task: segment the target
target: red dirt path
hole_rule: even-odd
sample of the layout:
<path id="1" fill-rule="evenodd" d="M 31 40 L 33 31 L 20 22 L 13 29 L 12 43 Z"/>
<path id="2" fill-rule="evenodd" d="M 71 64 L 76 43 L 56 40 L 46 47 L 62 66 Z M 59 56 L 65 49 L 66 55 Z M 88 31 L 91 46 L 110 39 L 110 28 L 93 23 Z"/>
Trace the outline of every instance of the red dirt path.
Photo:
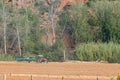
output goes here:
<path id="1" fill-rule="evenodd" d="M 39 63 L 31 62 L 33 63 L 21 62 L 0 62 L 0 74 L 3 75 L 4 73 L 7 74 L 25 74 L 42 75 L 47 75 L 52 76 L 51 75 L 55 76 L 59 76 L 63 75 L 64 77 L 64 79 L 63 80 L 96 80 L 97 79 L 92 79 L 100 76 L 102 77 L 100 78 L 108 77 L 112 77 L 110 78 L 117 76 L 119 73 L 120 75 L 120 64 L 113 64 L 103 63 L 87 62 L 69 62 L 59 63 L 51 62 L 46 64 L 42 63 L 44 64 Z M 54 79 L 51 78 L 51 79 L 45 79 L 45 76 L 44 79 L 40 79 L 40 78 L 34 76 L 34 79 L 31 80 L 61 80 L 63 79 L 59 78 L 55 78 L 53 77 Z M 11 78 L 11 79 L 8 80 L 23 80 L 23 79 L 19 79 L 22 77 L 18 77 L 15 79 Z M 24 76 L 24 78 L 26 80 L 30 80 L 31 76 L 28 77 Z M 83 79 L 75 78 L 75 79 L 74 78 L 75 76 L 78 77 L 78 76 L 82 77 Z M 67 76 L 69 77 L 66 77 L 66 79 L 65 78 L 65 76 Z M 2 80 L 1 77 L 0 80 Z M 88 78 L 86 79 L 84 79 L 84 78 Z M 103 79 L 106 80 L 108 79 Z M 9 78 L 9 76 L 7 77 Z M 13 77 L 15 78 L 15 76 Z M 101 80 L 103 80 L 102 78 Z"/>

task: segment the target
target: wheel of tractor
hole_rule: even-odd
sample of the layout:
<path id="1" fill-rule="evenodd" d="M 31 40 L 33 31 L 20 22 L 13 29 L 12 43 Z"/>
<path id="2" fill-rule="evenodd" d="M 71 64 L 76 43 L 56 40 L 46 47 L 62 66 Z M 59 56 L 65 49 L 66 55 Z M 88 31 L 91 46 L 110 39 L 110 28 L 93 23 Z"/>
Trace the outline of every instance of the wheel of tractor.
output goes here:
<path id="1" fill-rule="evenodd" d="M 41 61 L 38 57 L 37 62 L 40 63 L 41 63 Z"/>
<path id="2" fill-rule="evenodd" d="M 29 64 L 31 61 L 28 61 Z"/>

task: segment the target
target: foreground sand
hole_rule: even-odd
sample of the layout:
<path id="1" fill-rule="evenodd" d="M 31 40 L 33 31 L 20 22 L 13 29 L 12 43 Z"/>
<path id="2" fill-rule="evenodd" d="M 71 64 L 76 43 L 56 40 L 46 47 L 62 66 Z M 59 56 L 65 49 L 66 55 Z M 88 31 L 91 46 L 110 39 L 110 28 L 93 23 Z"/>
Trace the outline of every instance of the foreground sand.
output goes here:
<path id="1" fill-rule="evenodd" d="M 31 62 L 32 63 L 22 62 L 0 62 L 0 80 L 3 80 L 5 74 L 5 78 L 8 80 L 97 80 L 97 78 L 99 78 L 98 80 L 111 80 L 109 79 L 114 78 L 119 74 L 120 74 L 120 64 L 112 64 L 104 63 L 88 62 L 65 62 L 61 63 L 55 62 L 50 62 L 46 64 L 42 63 L 43 64 L 39 63 Z"/>

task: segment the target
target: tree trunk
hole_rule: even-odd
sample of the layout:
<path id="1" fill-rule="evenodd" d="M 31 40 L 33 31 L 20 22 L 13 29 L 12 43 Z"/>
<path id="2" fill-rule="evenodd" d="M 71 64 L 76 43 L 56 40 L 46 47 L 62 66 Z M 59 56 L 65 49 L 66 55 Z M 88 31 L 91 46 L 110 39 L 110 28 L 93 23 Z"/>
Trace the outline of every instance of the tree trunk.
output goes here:
<path id="1" fill-rule="evenodd" d="M 4 50 L 5 54 L 7 54 L 6 41 L 6 26 L 7 26 L 6 22 L 6 18 L 5 5 L 4 0 L 2 0 L 3 13 L 3 21 L 4 33 Z"/>
<path id="2" fill-rule="evenodd" d="M 50 8 L 49 13 L 49 17 L 51 22 L 51 26 L 53 37 L 52 45 L 55 43 L 56 39 L 55 38 L 56 36 L 55 31 L 55 27 L 56 25 L 55 24 L 54 15 L 56 15 L 55 10 L 57 8 L 54 8 L 55 3 L 53 2 L 55 1 L 50 0 L 51 5 Z"/>
<path id="3" fill-rule="evenodd" d="M 17 25 L 17 31 L 18 41 L 19 53 L 20 57 L 22 55 L 21 50 L 21 44 L 20 40 L 19 29 Z"/>
<path id="4" fill-rule="evenodd" d="M 23 54 L 21 53 L 21 42 L 20 42 L 19 26 L 18 25 L 19 24 L 19 20 L 18 20 L 18 22 L 17 21 L 15 26 L 17 31 L 18 50 L 19 49 L 19 54 L 20 56 Z M 17 15 L 18 13 L 17 12 L 16 6 L 15 3 L 16 3 L 16 0 L 12 0 L 12 2 L 14 7 L 14 11 L 15 11 L 15 19 L 20 19 L 18 18 L 19 16 Z M 17 24 L 18 23 L 18 24 Z"/>

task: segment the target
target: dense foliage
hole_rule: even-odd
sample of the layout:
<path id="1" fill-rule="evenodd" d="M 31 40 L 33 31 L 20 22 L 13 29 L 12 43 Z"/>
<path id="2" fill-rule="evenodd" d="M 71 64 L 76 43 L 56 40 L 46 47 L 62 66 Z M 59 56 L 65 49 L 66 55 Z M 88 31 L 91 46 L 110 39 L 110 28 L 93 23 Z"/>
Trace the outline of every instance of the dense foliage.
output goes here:
<path id="1" fill-rule="evenodd" d="M 80 46 L 77 46 L 75 50 L 75 54 L 74 58 L 82 61 L 84 60 L 85 61 L 105 61 L 112 62 L 116 62 L 120 63 L 120 52 L 119 54 L 120 50 L 120 45 L 118 44 L 113 43 L 109 42 L 111 43 L 91 43 L 83 44 L 85 43 L 78 45 Z"/>
<path id="2" fill-rule="evenodd" d="M 54 26 L 56 23 L 55 29 L 54 27 L 55 33 L 61 35 L 57 38 L 55 43 L 51 46 L 47 45 L 48 44 L 43 44 L 41 40 L 44 34 L 48 34 L 48 33 L 53 30 L 48 29 L 50 24 L 45 20 L 47 19 L 43 17 L 44 13 L 48 13 L 50 10 L 50 8 L 44 5 L 43 0 L 37 0 L 33 6 L 26 8 L 20 8 L 18 9 L 16 5 L 2 4 L 0 1 L 0 57 L 1 55 L 0 60 L 9 60 L 7 59 L 14 60 L 16 56 L 20 56 L 27 57 L 42 54 L 50 61 L 63 61 L 64 55 L 64 51 L 69 53 L 71 49 L 68 48 L 64 43 L 63 35 L 65 32 L 69 33 L 72 37 L 74 49 L 75 49 L 72 55 L 73 58 L 79 60 L 92 61 L 101 60 L 111 62 L 120 62 L 119 58 L 120 54 L 120 5 L 120 1 L 118 0 L 114 1 L 110 0 L 101 0 L 103 1 L 91 0 L 89 3 L 85 4 L 79 4 L 68 7 L 65 8 L 64 11 L 56 15 L 59 15 L 59 20 L 58 22 L 53 24 Z M 5 47 L 4 41 L 5 43 L 5 36 L 6 38 L 6 42 L 7 54 L 4 55 L 5 51 Z M 3 34 L 5 30 L 5 24 L 6 26 L 6 34 L 7 35 Z M 20 55 L 20 50 L 21 48 L 22 55 Z M 48 24 L 46 25 L 42 25 L 43 23 Z M 48 28 L 47 29 L 43 28 L 43 26 Z M 68 58 L 69 54 L 65 57 Z M 53 7 L 57 6 L 57 4 L 53 6 Z M 54 17 L 54 15 L 51 16 Z"/>
<path id="3" fill-rule="evenodd" d="M 88 7 L 84 4 L 80 4 L 72 6 L 69 10 L 67 10 L 61 14 L 61 18 L 60 25 L 65 26 L 67 26 L 66 29 L 67 30 L 73 35 L 76 40 L 77 43 L 87 42 L 91 41 L 100 42 L 108 42 L 112 41 L 115 42 L 120 43 L 120 9 L 119 11 L 120 6 L 120 2 L 118 1 L 110 1 L 104 0 L 106 1 L 101 1 L 91 2 Z"/>
<path id="4" fill-rule="evenodd" d="M 98 1 L 92 2 L 92 1 L 87 5 L 83 4 L 73 5 L 70 9 L 63 12 L 60 17 L 61 18 L 60 22 L 59 22 L 61 26 L 66 26 L 66 31 L 68 31 L 73 37 L 74 38 L 76 47 L 75 48 L 74 58 L 79 60 L 92 61 L 101 60 L 111 62 L 120 62 L 119 58 L 120 54 L 119 47 L 120 49 L 120 8 L 120 2 L 118 1 L 109 1 L 105 0 L 103 1 Z M 91 43 L 92 42 L 94 43 Z"/>
<path id="5" fill-rule="evenodd" d="M 90 19 L 89 24 L 93 26 L 97 25 L 98 27 L 99 25 L 100 29 L 98 33 L 99 34 L 95 36 L 97 41 L 98 39 L 102 41 L 103 42 L 107 42 L 111 41 L 115 42 L 120 43 L 120 9 L 119 11 L 120 6 L 120 2 L 118 1 L 112 2 L 114 1 L 108 2 L 110 1 L 105 1 L 103 2 L 99 2 L 93 3 L 92 2 L 91 7 L 95 12 L 98 19 L 96 20 L 92 18 Z"/>

